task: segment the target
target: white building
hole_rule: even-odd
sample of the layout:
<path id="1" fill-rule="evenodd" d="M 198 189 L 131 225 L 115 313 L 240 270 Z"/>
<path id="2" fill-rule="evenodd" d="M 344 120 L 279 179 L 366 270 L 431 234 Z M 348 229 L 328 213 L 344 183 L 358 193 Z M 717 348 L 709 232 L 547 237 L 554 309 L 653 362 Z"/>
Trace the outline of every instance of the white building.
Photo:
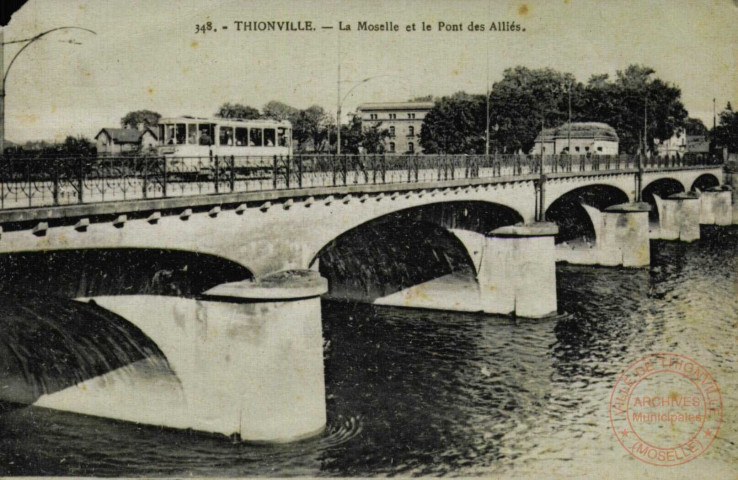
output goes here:
<path id="1" fill-rule="evenodd" d="M 536 137 L 534 146 L 530 154 L 561 154 L 584 155 L 588 154 L 609 155 L 617 155 L 619 151 L 619 139 L 615 130 L 610 126 L 604 123 L 594 122 L 572 122 L 553 128 L 545 129 Z M 569 152 L 569 145 L 572 150 Z"/>
<path id="2" fill-rule="evenodd" d="M 425 116 L 434 106 L 434 102 L 389 102 L 385 103 L 367 103 L 359 105 L 357 111 L 363 126 L 370 126 L 379 125 L 381 129 L 387 129 L 391 135 L 385 141 L 385 148 L 388 153 L 422 153 L 422 149 L 419 145 L 420 130 Z"/>
<path id="3" fill-rule="evenodd" d="M 686 153 L 702 153 L 706 154 L 710 152 L 710 143 L 708 138 L 703 135 L 687 135 L 684 129 L 678 129 L 671 138 L 658 142 L 656 148 L 659 156 L 666 157 L 670 157 L 677 154 L 682 155 Z"/>

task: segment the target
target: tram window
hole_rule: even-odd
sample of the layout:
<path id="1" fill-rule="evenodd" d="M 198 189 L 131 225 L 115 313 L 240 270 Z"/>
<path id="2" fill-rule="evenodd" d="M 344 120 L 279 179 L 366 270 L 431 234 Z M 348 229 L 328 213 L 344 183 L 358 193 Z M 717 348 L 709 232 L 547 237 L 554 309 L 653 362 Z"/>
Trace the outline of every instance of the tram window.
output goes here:
<path id="1" fill-rule="evenodd" d="M 278 128 L 277 132 L 278 140 L 278 144 L 279 146 L 284 147 L 288 146 L 289 138 L 287 131 L 288 132 L 286 128 Z"/>
<path id="2" fill-rule="evenodd" d="M 163 144 L 167 143 L 165 141 L 165 126 L 163 125 L 158 125 L 158 140 Z"/>
<path id="3" fill-rule="evenodd" d="M 176 143 L 175 136 L 175 126 L 173 125 L 166 125 L 165 128 L 165 143 L 168 145 L 174 144 Z"/>
<path id="4" fill-rule="evenodd" d="M 276 145 L 276 129 L 270 128 L 266 128 L 268 129 L 264 129 L 264 145 L 267 146 L 272 147 Z"/>
<path id="5" fill-rule="evenodd" d="M 276 139 L 275 136 L 276 133 L 275 129 L 271 128 L 266 128 L 268 129 L 264 129 L 264 145 L 267 146 L 271 147 L 275 146 Z"/>
<path id="6" fill-rule="evenodd" d="M 248 143 L 248 129 L 246 128 L 237 127 L 235 130 L 235 144 L 238 146 L 246 146 Z"/>
<path id="7" fill-rule="evenodd" d="M 249 146 L 262 146 L 262 129 L 252 128 L 249 131 Z"/>
<path id="8" fill-rule="evenodd" d="M 221 126 L 219 129 L 219 144 L 222 146 L 233 146 L 233 127 L 229 127 Z"/>
<path id="9" fill-rule="evenodd" d="M 197 144 L 197 125 L 195 124 L 188 124 L 187 127 L 187 143 L 190 144 Z"/>
<path id="10" fill-rule="evenodd" d="M 181 145 L 186 143 L 186 124 L 176 124 L 176 143 Z"/>
<path id="11" fill-rule="evenodd" d="M 213 134 L 213 124 L 198 124 L 199 136 L 199 144 L 207 146 L 212 144 Z"/>

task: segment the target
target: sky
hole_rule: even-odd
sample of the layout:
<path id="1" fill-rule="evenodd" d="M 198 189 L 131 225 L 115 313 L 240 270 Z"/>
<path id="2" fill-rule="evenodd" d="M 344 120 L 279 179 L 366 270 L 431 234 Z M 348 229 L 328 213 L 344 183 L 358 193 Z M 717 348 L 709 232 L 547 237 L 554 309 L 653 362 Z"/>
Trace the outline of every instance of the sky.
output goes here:
<path id="1" fill-rule="evenodd" d="M 51 33 L 24 50 L 8 73 L 6 85 L 6 138 L 18 142 L 37 139 L 62 140 L 68 135 L 94 136 L 101 128 L 119 126 L 120 118 L 131 110 L 150 109 L 165 115 L 212 116 L 223 102 L 237 102 L 260 108 L 270 100 L 278 100 L 303 109 L 315 103 L 334 113 L 338 102 L 338 64 L 341 68 L 341 100 L 344 116 L 363 102 L 403 101 L 421 95 L 445 96 L 461 90 L 481 94 L 509 68 L 519 65 L 535 68 L 548 67 L 574 74 L 579 81 L 586 81 L 591 74 L 614 73 L 634 63 L 652 66 L 659 77 L 680 87 L 684 104 L 691 115 L 711 126 L 714 97 L 720 112 L 727 102 L 738 103 L 738 0 L 546 0 L 455 0 L 274 1 L 230 0 L 30 0 L 3 30 L 5 42 L 32 36 L 58 26 L 80 26 L 94 31 L 67 30 Z M 314 32 L 238 32 L 235 21 L 312 21 Z M 374 25 L 393 21 L 401 30 L 397 32 L 356 31 L 360 20 Z M 492 22 L 515 22 L 521 31 L 488 31 Z M 5 69 L 22 44 L 6 44 L 4 48 Z M 439 22 L 462 25 L 462 31 L 439 31 Z M 196 34 L 196 26 L 209 22 L 215 30 Z M 470 22 L 486 25 L 484 32 L 466 30 Z M 421 22 L 431 25 L 431 31 L 421 31 Z M 339 21 L 353 30 L 339 31 Z"/>

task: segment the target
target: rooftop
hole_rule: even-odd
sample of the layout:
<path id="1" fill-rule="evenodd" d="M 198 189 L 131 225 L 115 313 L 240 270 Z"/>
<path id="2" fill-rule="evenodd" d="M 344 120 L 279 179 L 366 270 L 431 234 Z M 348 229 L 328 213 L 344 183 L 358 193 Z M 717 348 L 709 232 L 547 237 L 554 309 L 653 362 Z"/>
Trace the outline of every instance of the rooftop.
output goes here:
<path id="1" fill-rule="evenodd" d="M 433 108 L 435 102 L 384 102 L 380 103 L 368 103 L 360 104 L 356 109 L 363 111 L 376 111 L 399 110 L 429 110 Z"/>
<path id="2" fill-rule="evenodd" d="M 142 131 L 130 128 L 103 128 L 95 137 L 96 140 L 104 131 L 115 143 L 139 143 L 141 137 L 146 130 Z"/>
<path id="3" fill-rule="evenodd" d="M 619 139 L 615 129 L 605 123 L 595 122 L 572 122 L 571 124 L 567 123 L 557 127 L 545 129 L 536 137 L 536 141 L 540 142 L 542 136 L 544 141 L 551 141 L 558 138 L 567 138 L 569 137 L 579 139 L 593 139 L 608 140 L 617 142 Z"/>

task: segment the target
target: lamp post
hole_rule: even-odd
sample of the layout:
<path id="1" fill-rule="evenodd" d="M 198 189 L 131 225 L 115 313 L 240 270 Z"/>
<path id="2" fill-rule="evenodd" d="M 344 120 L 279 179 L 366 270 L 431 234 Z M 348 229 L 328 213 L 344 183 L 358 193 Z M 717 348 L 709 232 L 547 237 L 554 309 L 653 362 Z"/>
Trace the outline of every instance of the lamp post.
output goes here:
<path id="1" fill-rule="evenodd" d="M 5 95 L 6 97 L 5 85 L 10 71 L 15 61 L 22 52 L 29 46 L 49 34 L 61 30 L 70 30 L 68 29 L 82 30 L 93 34 L 97 33 L 87 28 L 72 26 L 61 26 L 45 31 L 28 38 L 5 42 L 4 39 L 4 31 L 0 28 L 0 154 L 4 154 L 5 142 Z M 25 44 L 14 54 L 6 70 L 4 66 L 4 47 L 8 44 L 17 44 Z"/>
<path id="2" fill-rule="evenodd" d="M 340 81 L 340 64 L 339 62 L 338 71 L 339 78 L 337 84 L 337 154 L 341 154 L 341 118 L 342 106 L 345 101 L 356 88 L 372 80 L 377 78 L 395 76 L 393 75 L 387 74 L 372 76 L 363 79 L 355 82 L 347 81 Z M 340 89 L 341 83 L 356 83 L 342 98 Z"/>
<path id="3" fill-rule="evenodd" d="M 568 84 L 568 117 L 567 140 L 567 154 L 571 156 L 571 126 L 572 118 L 571 95 L 571 91 L 572 83 L 571 80 Z"/>

